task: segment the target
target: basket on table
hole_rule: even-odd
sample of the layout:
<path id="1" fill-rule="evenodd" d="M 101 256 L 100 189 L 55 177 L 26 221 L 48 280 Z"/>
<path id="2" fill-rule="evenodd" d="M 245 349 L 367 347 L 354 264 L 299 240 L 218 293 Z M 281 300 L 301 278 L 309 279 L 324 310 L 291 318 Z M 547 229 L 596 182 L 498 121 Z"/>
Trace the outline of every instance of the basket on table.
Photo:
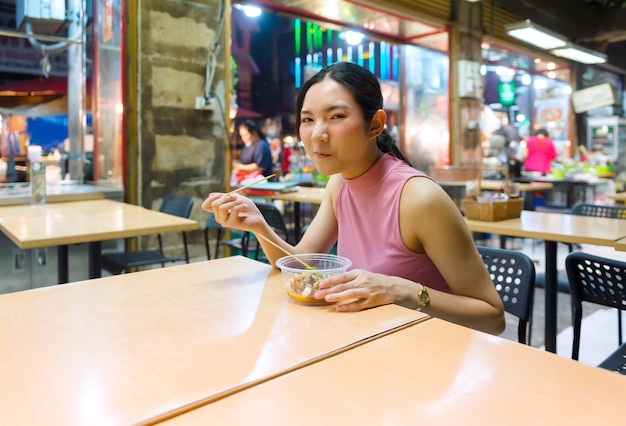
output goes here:
<path id="1" fill-rule="evenodd" d="M 510 198 L 510 181 L 507 168 L 501 168 L 505 173 L 505 184 L 504 186 L 506 197 L 502 199 L 484 200 L 486 201 L 467 199 L 463 200 L 463 207 L 466 217 L 471 220 L 490 221 L 496 221 L 520 217 L 522 211 L 524 206 L 524 198 Z M 481 195 L 481 183 L 482 169 L 478 174 L 478 183 L 476 187 L 476 193 L 478 197 Z"/>

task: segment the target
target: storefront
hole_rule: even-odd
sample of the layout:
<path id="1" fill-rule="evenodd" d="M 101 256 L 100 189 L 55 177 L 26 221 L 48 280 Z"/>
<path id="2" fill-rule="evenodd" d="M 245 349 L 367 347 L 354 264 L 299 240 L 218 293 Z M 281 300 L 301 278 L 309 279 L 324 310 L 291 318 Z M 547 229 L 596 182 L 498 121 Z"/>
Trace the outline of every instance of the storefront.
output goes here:
<path id="1" fill-rule="evenodd" d="M 342 1 L 335 9 L 293 9 L 277 3 L 262 3 L 259 16 L 246 16 L 250 3 L 232 5 L 232 55 L 237 66 L 237 119 L 253 118 L 272 122 L 270 136 L 293 138 L 295 101 L 298 89 L 304 81 L 323 66 L 340 61 L 355 62 L 367 68 L 379 77 L 388 115 L 388 127 L 409 159 L 416 167 L 426 170 L 431 166 L 448 164 L 449 158 L 449 32 L 445 26 L 402 17 L 370 7 Z"/>
<path id="2" fill-rule="evenodd" d="M 573 156 L 572 145 L 573 134 L 571 103 L 572 86 L 571 81 L 571 70 L 568 64 L 540 54 L 520 53 L 511 48 L 483 43 L 484 102 L 488 114 L 493 113 L 491 119 L 485 119 L 482 126 L 485 140 L 498 129 L 510 125 L 515 127 L 520 139 L 524 140 L 541 128 L 546 129 L 553 140 L 560 156 L 569 157 Z M 496 151 L 487 146 L 484 153 L 498 156 Z"/>

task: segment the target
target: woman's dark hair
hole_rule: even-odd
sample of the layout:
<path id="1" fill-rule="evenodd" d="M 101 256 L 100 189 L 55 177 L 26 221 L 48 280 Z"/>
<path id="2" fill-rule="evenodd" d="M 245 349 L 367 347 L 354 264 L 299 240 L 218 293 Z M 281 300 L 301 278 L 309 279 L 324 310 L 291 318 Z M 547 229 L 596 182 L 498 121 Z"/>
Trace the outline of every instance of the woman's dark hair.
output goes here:
<path id="1" fill-rule="evenodd" d="M 266 140 L 266 137 L 263 132 L 259 126 L 255 121 L 251 120 L 247 119 L 249 120 L 246 120 L 240 124 L 240 128 L 243 127 L 245 128 L 252 134 L 256 133 L 259 137 L 261 139 Z"/>
<path id="2" fill-rule="evenodd" d="M 322 81 L 327 78 L 334 80 L 345 88 L 351 95 L 362 110 L 364 121 L 370 123 L 378 110 L 383 109 L 383 98 L 377 77 L 366 69 L 356 64 L 348 62 L 339 62 L 322 69 L 304 83 L 299 93 L 296 103 L 296 131 L 299 138 L 299 131 L 301 123 L 300 116 L 305 96 L 308 91 L 313 85 Z M 397 147 L 394 139 L 385 128 L 377 138 L 378 148 L 383 152 L 388 153 L 408 163 L 408 161 Z"/>
<path id="3" fill-rule="evenodd" d="M 535 133 L 535 135 L 542 135 L 546 137 L 548 137 L 548 133 L 546 129 L 544 128 L 539 128 Z"/>

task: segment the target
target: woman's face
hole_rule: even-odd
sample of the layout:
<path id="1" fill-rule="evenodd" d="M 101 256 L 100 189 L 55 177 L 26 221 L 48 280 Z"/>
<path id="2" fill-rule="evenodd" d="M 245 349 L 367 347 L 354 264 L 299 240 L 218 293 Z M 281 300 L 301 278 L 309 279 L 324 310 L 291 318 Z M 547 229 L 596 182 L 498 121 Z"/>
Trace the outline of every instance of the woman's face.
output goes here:
<path id="1" fill-rule="evenodd" d="M 359 176 L 369 169 L 373 163 L 372 156 L 376 156 L 377 149 L 374 136 L 370 137 L 370 123 L 364 122 L 362 110 L 345 88 L 335 81 L 328 78 L 311 86 L 305 96 L 300 116 L 301 120 L 299 131 L 303 143 L 317 170 L 324 175 L 329 175 L 340 173 L 348 180 Z"/>
<path id="2" fill-rule="evenodd" d="M 246 127 L 242 126 L 239 130 L 239 134 L 242 141 L 246 146 L 250 145 L 251 144 L 253 135 Z"/>

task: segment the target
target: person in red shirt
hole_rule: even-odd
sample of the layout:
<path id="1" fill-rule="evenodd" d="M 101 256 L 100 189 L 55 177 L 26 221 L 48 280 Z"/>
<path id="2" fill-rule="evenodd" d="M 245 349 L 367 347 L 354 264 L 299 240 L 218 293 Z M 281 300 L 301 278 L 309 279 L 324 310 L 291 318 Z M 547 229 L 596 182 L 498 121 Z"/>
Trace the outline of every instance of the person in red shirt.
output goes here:
<path id="1" fill-rule="evenodd" d="M 524 165 L 524 170 L 529 171 L 539 172 L 545 175 L 549 173 L 551 169 L 551 163 L 557 156 L 557 152 L 553 141 L 548 136 L 546 129 L 541 128 L 536 131 L 535 135 L 527 139 L 526 144 L 526 153 Z"/>

